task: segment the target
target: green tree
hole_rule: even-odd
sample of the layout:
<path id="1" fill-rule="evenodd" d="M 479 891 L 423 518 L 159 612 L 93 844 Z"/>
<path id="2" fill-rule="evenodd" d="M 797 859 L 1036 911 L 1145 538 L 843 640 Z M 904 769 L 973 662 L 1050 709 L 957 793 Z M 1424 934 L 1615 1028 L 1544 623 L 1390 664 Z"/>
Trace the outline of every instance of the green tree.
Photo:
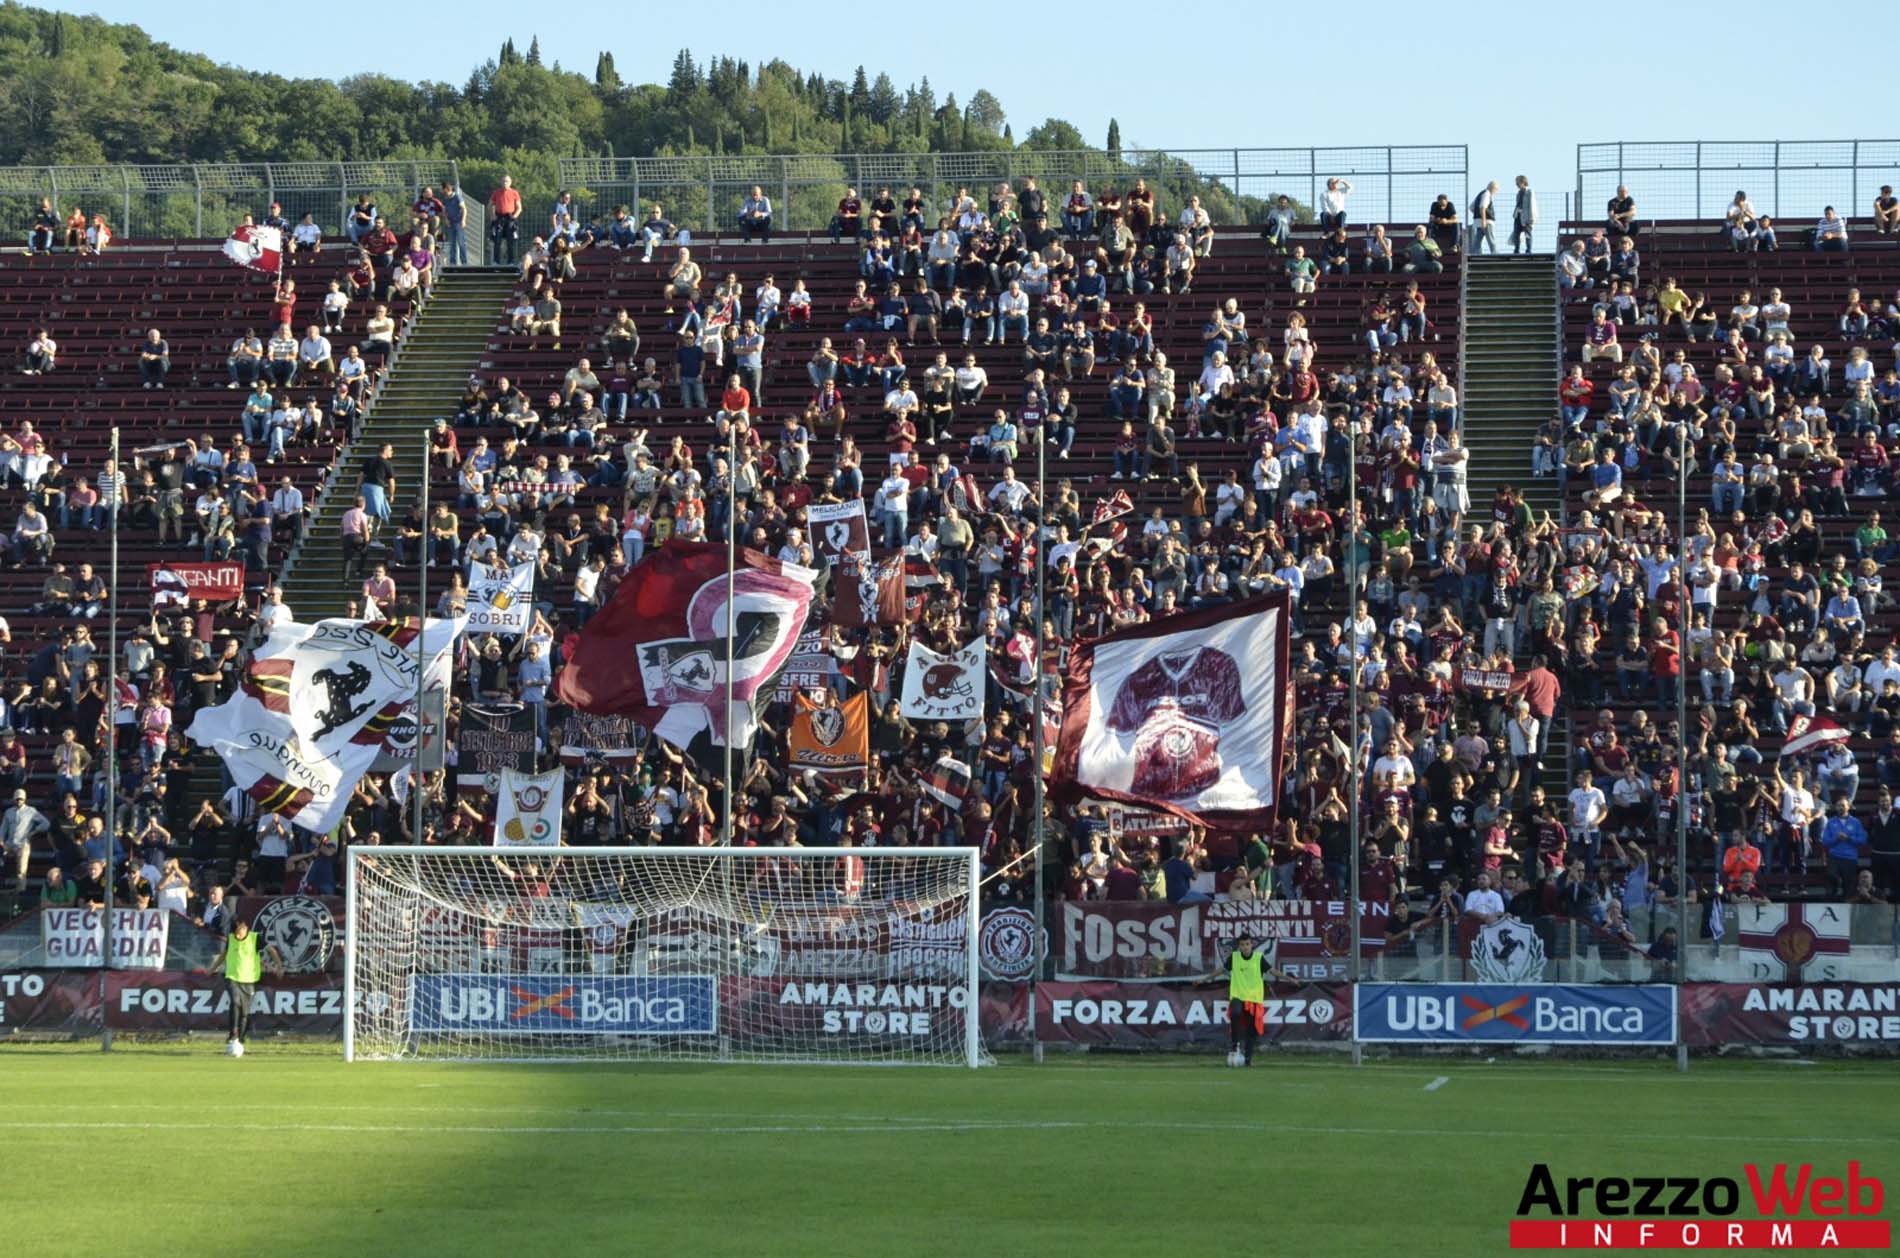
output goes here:
<path id="1" fill-rule="evenodd" d="M 1118 120 L 1112 117 L 1109 122 L 1105 147 L 1108 156 L 1115 161 L 1121 161 L 1122 145 L 1121 132 Z"/>
<path id="2" fill-rule="evenodd" d="M 525 59 L 525 65 L 539 67 L 543 64 L 537 35 L 531 37 L 531 43 Z"/>
<path id="3" fill-rule="evenodd" d="M 598 56 L 594 76 L 595 86 L 608 94 L 617 93 L 621 88 L 621 81 L 615 66 L 613 55 L 610 51 L 603 50 Z"/>

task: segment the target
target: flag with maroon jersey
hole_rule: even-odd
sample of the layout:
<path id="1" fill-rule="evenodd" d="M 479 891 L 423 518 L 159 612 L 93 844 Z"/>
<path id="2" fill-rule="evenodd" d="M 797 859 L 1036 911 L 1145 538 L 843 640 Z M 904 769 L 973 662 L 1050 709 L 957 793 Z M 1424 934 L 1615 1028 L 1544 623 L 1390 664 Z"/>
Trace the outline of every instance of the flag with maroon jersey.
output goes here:
<path id="1" fill-rule="evenodd" d="M 672 539 L 650 553 L 628 571 L 609 601 L 575 637 L 571 655 L 555 680 L 556 699 L 590 714 L 629 717 L 676 747 L 690 751 L 697 739 L 714 745 L 748 746 L 757 723 L 755 700 L 788 661 L 806 624 L 817 572 L 741 547 L 731 578 L 732 670 L 727 672 L 728 592 L 727 556 L 725 546 Z"/>
<path id="2" fill-rule="evenodd" d="M 1832 719 L 1821 715 L 1797 715 L 1789 724 L 1787 735 L 1780 752 L 1781 757 L 1795 756 L 1818 750 L 1833 742 L 1847 741 L 1851 732 Z"/>
<path id="3" fill-rule="evenodd" d="M 230 260 L 246 268 L 273 274 L 281 272 L 283 259 L 283 233 L 276 227 L 249 224 L 237 226 L 224 244 L 223 252 Z"/>
<path id="4" fill-rule="evenodd" d="M 1160 809 L 1221 831 L 1259 831 L 1273 825 L 1280 791 L 1290 683 L 1286 595 L 1279 593 L 1130 626 L 1073 647 L 1065 676 L 1062 723 L 1051 783 L 1057 797 L 1103 799 Z"/>
<path id="5" fill-rule="evenodd" d="M 1125 489 L 1117 489 L 1112 495 L 1097 500 L 1091 522 L 1092 526 L 1101 525 L 1133 511 L 1132 499 Z"/>

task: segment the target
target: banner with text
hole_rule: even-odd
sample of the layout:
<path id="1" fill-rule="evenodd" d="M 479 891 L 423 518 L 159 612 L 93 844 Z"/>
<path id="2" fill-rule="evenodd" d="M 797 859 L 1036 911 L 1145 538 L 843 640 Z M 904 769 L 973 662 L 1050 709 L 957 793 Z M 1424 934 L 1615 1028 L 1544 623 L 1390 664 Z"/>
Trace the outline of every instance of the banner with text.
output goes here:
<path id="1" fill-rule="evenodd" d="M 1158 980 L 1201 977 L 1214 970 L 1224 956 L 1227 944 L 1245 931 L 1261 941 L 1276 964 L 1294 978 L 1310 981 L 1336 980 L 1348 976 L 1351 925 L 1346 902 L 1252 899 L 1192 904 L 1139 901 L 1066 901 L 1056 904 L 1057 977 Z M 1362 901 L 1362 957 L 1375 957 L 1383 945 L 1386 904 Z"/>
<path id="2" fill-rule="evenodd" d="M 0 1038 L 21 1031 L 84 1035 L 98 1032 L 102 1025 L 99 981 L 95 975 L 62 970 L 27 970 L 0 973 Z"/>
<path id="3" fill-rule="evenodd" d="M 1188 1048 L 1225 1051 L 1228 1046 L 1229 999 L 1225 985 L 1207 984 L 1184 986 L 1101 981 L 1056 982 L 1035 985 L 1038 1035 L 1043 1042 L 1119 1048 Z M 1298 986 L 1269 985 L 1263 1041 L 1270 1043 L 1348 1042 L 1351 1037 L 1351 990 L 1346 984 L 1310 984 Z"/>
<path id="4" fill-rule="evenodd" d="M 175 971 L 146 973 L 111 973 L 107 974 L 105 1020 L 115 1030 L 158 1032 L 223 1032 L 227 1026 L 229 1000 L 222 975 Z M 332 1035 L 342 1032 L 343 976 L 330 974 L 267 975 L 256 987 L 251 1023 L 253 1032 L 262 1035 L 277 1033 Z"/>
<path id="5" fill-rule="evenodd" d="M 105 911 L 91 908 L 47 908 L 39 914 L 46 966 L 96 968 L 104 964 L 106 944 Z M 171 914 L 160 909 L 114 908 L 111 926 L 111 967 L 122 969 L 162 969 L 165 962 Z"/>
<path id="6" fill-rule="evenodd" d="M 1677 1004 L 1674 987 L 1662 985 L 1444 984 L 1361 983 L 1355 989 L 1354 1031 L 1360 1042 L 1565 1044 L 1603 1046 L 1667 1046 L 1675 1042 Z"/>
<path id="7" fill-rule="evenodd" d="M 1900 1047 L 1900 985 L 1827 982 L 1809 984 L 1745 983 L 1685 984 L 1680 993 L 1685 1042 L 1692 1047 L 1753 1046 L 1812 1046 Z"/>

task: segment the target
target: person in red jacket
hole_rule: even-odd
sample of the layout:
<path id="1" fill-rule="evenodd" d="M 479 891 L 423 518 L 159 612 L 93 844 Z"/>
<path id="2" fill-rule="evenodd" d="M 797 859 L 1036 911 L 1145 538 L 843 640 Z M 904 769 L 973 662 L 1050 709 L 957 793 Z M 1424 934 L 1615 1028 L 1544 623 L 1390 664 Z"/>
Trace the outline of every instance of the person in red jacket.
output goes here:
<path id="1" fill-rule="evenodd" d="M 491 214 L 490 234 L 496 245 L 496 261 L 516 262 L 516 243 L 518 239 L 518 221 L 522 206 L 520 194 L 514 187 L 511 176 L 504 175 L 500 186 L 491 195 L 489 203 Z"/>

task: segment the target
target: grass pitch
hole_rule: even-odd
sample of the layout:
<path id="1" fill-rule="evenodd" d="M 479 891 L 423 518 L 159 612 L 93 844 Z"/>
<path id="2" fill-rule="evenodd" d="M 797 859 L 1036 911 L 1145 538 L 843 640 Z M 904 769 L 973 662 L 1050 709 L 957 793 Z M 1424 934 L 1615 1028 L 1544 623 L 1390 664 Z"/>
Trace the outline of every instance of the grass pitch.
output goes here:
<path id="1" fill-rule="evenodd" d="M 1849 1157 L 1888 1183 L 1888 1217 L 1900 1195 L 1900 1071 L 1891 1062 L 1792 1064 L 1698 1060 L 1685 1077 L 1666 1064 L 1404 1059 L 1367 1063 L 1265 1054 L 1249 1072 L 1224 1068 L 1219 1057 L 1006 1059 L 990 1070 L 569 1065 L 343 1064 L 335 1047 L 256 1042 L 240 1061 L 209 1040 L 147 1046 L 1 1046 L 0 1222 L 8 1255 L 231 1252 L 340 1255 L 1035 1255 L 1476 1255 L 1506 1252 L 1506 1224 L 1536 1160 L 1564 1175 L 1725 1175 L 1741 1180 L 1743 1163 L 1815 1162 L 1818 1174 L 1841 1174 Z"/>

